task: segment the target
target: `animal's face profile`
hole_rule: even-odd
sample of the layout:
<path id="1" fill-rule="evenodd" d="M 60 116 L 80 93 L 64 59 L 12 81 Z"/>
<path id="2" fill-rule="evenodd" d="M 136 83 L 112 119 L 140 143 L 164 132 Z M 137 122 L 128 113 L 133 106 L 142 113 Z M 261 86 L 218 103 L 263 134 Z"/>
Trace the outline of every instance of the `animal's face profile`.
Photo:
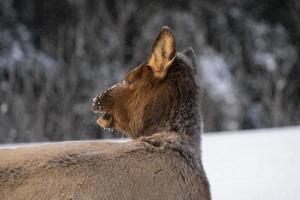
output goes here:
<path id="1" fill-rule="evenodd" d="M 192 61 L 186 55 L 194 52 L 190 49 L 182 54 L 176 52 L 174 35 L 168 27 L 163 27 L 153 44 L 152 50 L 148 59 L 144 64 L 134 68 L 128 73 L 123 81 L 109 88 L 104 92 L 93 99 L 93 110 L 102 114 L 97 122 L 102 128 L 116 128 L 122 131 L 129 136 L 136 138 L 142 135 L 150 135 L 158 131 L 177 131 L 180 120 L 188 117 L 187 115 L 192 114 L 195 107 L 197 92 L 197 88 L 194 79 Z"/>

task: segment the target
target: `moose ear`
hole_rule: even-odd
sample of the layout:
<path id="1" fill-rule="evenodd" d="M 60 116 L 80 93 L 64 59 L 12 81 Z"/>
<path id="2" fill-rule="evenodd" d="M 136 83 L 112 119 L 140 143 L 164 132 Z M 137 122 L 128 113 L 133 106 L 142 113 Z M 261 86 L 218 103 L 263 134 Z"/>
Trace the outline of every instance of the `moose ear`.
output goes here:
<path id="1" fill-rule="evenodd" d="M 154 76 L 163 79 L 166 75 L 168 71 L 169 68 L 173 62 L 175 58 L 176 52 L 176 48 L 174 36 L 169 27 L 164 26 L 161 30 L 152 47 L 152 51 L 148 60 L 148 64 L 154 72 Z"/>
<path id="2" fill-rule="evenodd" d="M 190 61 L 193 68 L 194 73 L 195 73 L 197 72 L 196 67 L 196 56 L 194 50 L 190 47 L 188 48 L 181 53 L 186 56 Z"/>

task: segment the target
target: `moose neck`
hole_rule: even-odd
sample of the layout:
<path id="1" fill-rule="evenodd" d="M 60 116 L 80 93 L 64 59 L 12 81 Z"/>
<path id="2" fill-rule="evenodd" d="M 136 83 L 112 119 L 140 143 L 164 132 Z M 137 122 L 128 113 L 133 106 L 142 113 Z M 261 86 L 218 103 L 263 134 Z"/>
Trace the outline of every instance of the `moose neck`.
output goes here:
<path id="1" fill-rule="evenodd" d="M 160 132 L 175 132 L 184 139 L 192 138 L 197 140 L 198 142 L 199 138 L 198 136 L 201 134 L 201 119 L 200 114 L 196 113 L 193 111 L 189 112 L 191 113 L 183 112 L 185 113 L 180 113 L 180 111 L 177 111 L 173 113 L 174 116 L 169 120 L 163 120 L 155 122 L 152 122 L 152 123 L 145 126 L 139 133 L 139 135 L 149 135 L 147 136 Z"/>
<path id="2" fill-rule="evenodd" d="M 146 135 L 150 136 L 156 133 L 164 133 L 169 132 L 174 133 L 180 137 L 180 142 L 185 151 L 190 153 L 198 165 L 201 167 L 201 141 L 202 125 L 201 116 L 197 108 L 193 109 L 189 109 L 188 110 L 186 106 L 181 108 L 180 107 L 173 112 L 169 121 L 162 121 L 152 124 L 152 126 L 146 127 L 142 130 L 142 135 Z"/>
<path id="3" fill-rule="evenodd" d="M 192 71 L 187 66 L 183 67 L 186 63 L 180 57 L 175 60 L 174 65 L 170 70 L 170 74 L 167 81 L 171 81 L 177 88 L 170 92 L 169 96 L 173 100 L 163 107 L 170 107 L 170 109 L 162 109 L 161 117 L 154 120 L 144 121 L 144 126 L 142 130 L 142 135 L 151 135 L 155 133 L 162 132 L 176 132 L 182 139 L 186 143 L 196 149 L 200 149 L 200 136 L 202 129 L 202 124 L 200 111 L 199 106 L 199 89 L 196 83 L 194 75 Z"/>

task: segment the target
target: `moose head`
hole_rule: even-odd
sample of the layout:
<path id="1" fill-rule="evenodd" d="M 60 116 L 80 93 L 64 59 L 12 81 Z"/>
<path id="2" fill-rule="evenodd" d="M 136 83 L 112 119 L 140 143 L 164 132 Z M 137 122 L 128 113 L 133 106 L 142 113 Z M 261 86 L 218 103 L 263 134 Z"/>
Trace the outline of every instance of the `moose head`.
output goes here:
<path id="1" fill-rule="evenodd" d="M 190 48 L 181 53 L 177 53 L 174 35 L 170 29 L 164 26 L 155 40 L 148 60 L 143 64 L 136 67 L 129 71 L 123 81 L 111 87 L 93 99 L 93 111 L 102 114 L 97 121 L 98 125 L 104 128 L 116 128 L 133 138 L 137 138 L 141 136 L 148 136 L 161 131 L 173 131 L 182 134 L 194 134 L 200 127 L 200 116 L 198 110 L 198 88 L 195 81 L 194 74 L 195 73 L 193 56 L 194 56 L 193 50 Z"/>

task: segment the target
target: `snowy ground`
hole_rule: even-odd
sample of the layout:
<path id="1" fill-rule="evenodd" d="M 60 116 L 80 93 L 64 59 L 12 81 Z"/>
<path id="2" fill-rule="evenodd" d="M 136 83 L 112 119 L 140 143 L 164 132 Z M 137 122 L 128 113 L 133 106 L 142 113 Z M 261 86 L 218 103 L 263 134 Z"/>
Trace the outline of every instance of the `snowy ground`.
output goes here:
<path id="1" fill-rule="evenodd" d="M 213 200 L 300 200 L 300 127 L 290 127 L 292 128 L 266 129 L 251 131 L 227 132 L 204 135 L 203 140 L 203 161 L 210 182 Z M 16 145 L 0 145 L 0 148 L 16 148 Z"/>
<path id="2" fill-rule="evenodd" d="M 251 131 L 234 132 L 209 135 L 203 138 L 203 160 L 211 186 L 213 200 L 296 200 L 300 198 L 300 127 L 292 127 L 294 128 L 266 129 Z"/>

